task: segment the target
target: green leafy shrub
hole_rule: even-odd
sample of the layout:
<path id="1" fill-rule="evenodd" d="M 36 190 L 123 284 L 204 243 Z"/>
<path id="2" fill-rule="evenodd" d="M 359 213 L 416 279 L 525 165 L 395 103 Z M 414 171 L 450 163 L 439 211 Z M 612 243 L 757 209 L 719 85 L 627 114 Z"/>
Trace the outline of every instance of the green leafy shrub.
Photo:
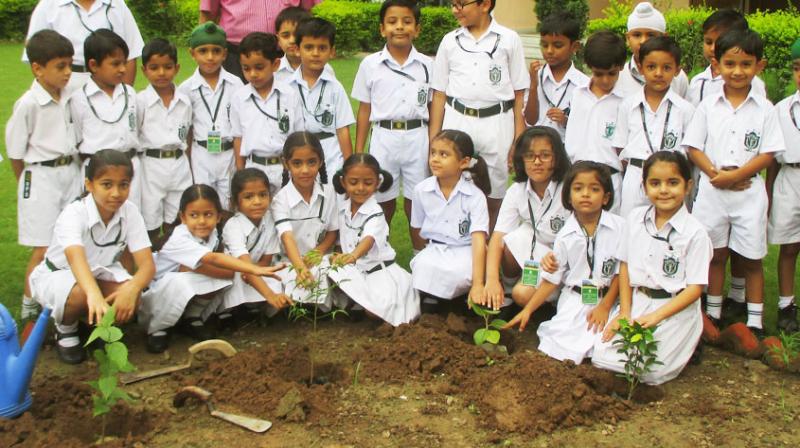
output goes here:
<path id="1" fill-rule="evenodd" d="M 39 0 L 0 0 L 0 39 L 22 41 L 25 37 L 30 19 L 31 13 Z"/>
<path id="2" fill-rule="evenodd" d="M 620 327 L 617 333 L 618 338 L 614 340 L 613 345 L 618 348 L 617 352 L 625 356 L 620 360 L 624 362 L 624 373 L 617 374 L 629 383 L 627 399 L 631 400 L 635 389 L 647 373 L 651 372 L 654 366 L 664 364 L 657 359 L 657 347 L 658 343 L 654 338 L 655 328 L 644 328 L 637 322 L 630 323 L 625 319 L 620 319 Z"/>
<path id="3" fill-rule="evenodd" d="M 199 12 L 199 0 L 125 0 L 136 19 L 137 24 L 145 42 L 157 37 L 166 38 L 178 45 L 186 45 L 191 31 L 198 22 Z"/>
<path id="4" fill-rule="evenodd" d="M 535 3 L 535 12 L 538 19 L 539 23 L 546 17 L 553 13 L 559 12 L 563 12 L 575 18 L 580 24 L 581 34 L 586 28 L 589 16 L 589 5 L 587 0 L 537 0 Z"/>

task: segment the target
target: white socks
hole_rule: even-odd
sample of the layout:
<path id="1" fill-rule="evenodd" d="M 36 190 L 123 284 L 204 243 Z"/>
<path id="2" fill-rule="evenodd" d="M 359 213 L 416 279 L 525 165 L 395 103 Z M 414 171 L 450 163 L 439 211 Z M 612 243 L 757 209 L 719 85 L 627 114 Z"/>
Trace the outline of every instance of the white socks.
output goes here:
<path id="1" fill-rule="evenodd" d="M 80 344 L 80 340 L 77 334 L 75 336 L 65 337 L 67 338 L 58 339 L 57 343 L 64 348 L 68 348 L 76 346 Z M 55 325 L 58 332 L 63 334 L 77 333 L 78 327 L 78 321 L 70 325 L 57 324 Z"/>
<path id="2" fill-rule="evenodd" d="M 784 309 L 791 305 L 793 303 L 794 299 L 794 295 L 790 295 L 792 296 L 779 296 L 779 309 Z"/>
<path id="3" fill-rule="evenodd" d="M 717 319 L 721 319 L 722 296 L 716 296 L 708 295 L 706 299 L 706 312 L 708 316 Z"/>
<path id="4" fill-rule="evenodd" d="M 762 323 L 763 303 L 747 303 L 747 322 L 746 324 L 748 327 L 762 329 Z"/>
<path id="5" fill-rule="evenodd" d="M 739 303 L 745 303 L 745 279 L 742 277 L 732 277 L 731 279 L 730 286 L 727 297 Z"/>

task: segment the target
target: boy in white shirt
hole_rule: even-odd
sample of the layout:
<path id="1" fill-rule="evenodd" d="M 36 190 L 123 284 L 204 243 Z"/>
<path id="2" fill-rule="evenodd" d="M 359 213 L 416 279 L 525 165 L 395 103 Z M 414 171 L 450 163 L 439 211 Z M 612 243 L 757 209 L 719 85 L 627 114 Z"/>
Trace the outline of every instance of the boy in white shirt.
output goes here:
<path id="1" fill-rule="evenodd" d="M 28 280 L 30 273 L 43 259 L 51 238 L 56 219 L 61 210 L 80 194 L 80 170 L 77 161 L 77 150 L 67 96 L 63 92 L 70 79 L 73 49 L 68 39 L 52 30 L 42 30 L 32 35 L 25 46 L 35 80 L 30 89 L 16 102 L 11 116 L 6 125 L 5 141 L 7 154 L 18 183 L 17 205 L 18 235 L 19 244 L 33 248 L 26 271 L 21 316 L 23 320 L 34 319 L 40 308 L 32 296 Z"/>
<path id="2" fill-rule="evenodd" d="M 299 51 L 295 41 L 295 31 L 298 24 L 302 21 L 313 18 L 310 12 L 298 6 L 291 6 L 282 10 L 275 19 L 275 28 L 280 48 L 284 51 L 284 56 L 280 60 L 280 64 L 274 75 L 276 82 L 283 83 L 289 83 L 301 63 Z M 335 73 L 330 64 L 326 64 L 324 70 L 334 77 Z"/>
<path id="3" fill-rule="evenodd" d="M 715 249 L 710 267 L 706 312 L 715 325 L 721 317 L 722 299 L 725 271 L 729 250 L 740 254 L 746 280 L 747 325 L 756 336 L 763 337 L 762 319 L 764 286 L 762 259 L 767 253 L 767 195 L 763 180 L 758 174 L 773 162 L 775 153 L 784 151 L 785 145 L 776 111 L 770 102 L 752 90 L 752 80 L 764 67 L 762 39 L 751 29 L 727 32 L 715 43 L 715 60 L 725 84 L 721 92 L 704 100 L 697 109 L 683 141 L 694 164 L 703 172 L 692 212 L 706 227 Z"/>

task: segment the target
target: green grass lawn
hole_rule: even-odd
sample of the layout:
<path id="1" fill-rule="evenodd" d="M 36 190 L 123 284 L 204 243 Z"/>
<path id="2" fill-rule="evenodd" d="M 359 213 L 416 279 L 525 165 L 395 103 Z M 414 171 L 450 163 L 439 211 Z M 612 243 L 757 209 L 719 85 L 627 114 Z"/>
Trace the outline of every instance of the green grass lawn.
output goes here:
<path id="1" fill-rule="evenodd" d="M 0 210 L 0 280 L 0 302 L 6 305 L 16 315 L 22 293 L 24 272 L 30 252 L 17 244 L 16 203 L 16 186 L 10 164 L 6 161 L 0 165 L 0 204 L 6 204 Z M 6 60 L 4 69 L 0 73 L 0 85 L 5 86 L 0 93 L 0 121 L 4 129 L 15 101 L 31 84 L 32 76 L 27 65 L 20 62 L 22 44 L 0 44 L 0 60 Z M 398 204 L 397 211 L 391 226 L 391 243 L 398 253 L 398 262 L 403 266 L 407 267 L 412 254 L 407 228 L 407 221 L 402 211 L 402 204 Z M 764 261 L 766 280 L 767 311 L 765 310 L 767 329 L 774 331 L 775 315 L 775 304 L 777 300 L 777 284 L 776 271 L 777 247 L 770 247 L 769 255 Z M 339 79 L 349 94 L 359 63 L 359 58 L 351 57 L 331 61 Z M 179 54 L 182 67 L 177 79 L 178 83 L 191 75 L 195 66 L 186 49 L 182 47 Z M 146 79 L 139 72 L 135 87 L 139 90 L 146 86 Z M 351 101 L 355 113 L 358 105 L 355 101 Z M 1 151 L 5 158 L 5 145 L 3 140 Z M 355 135 L 354 127 L 351 134 Z"/>

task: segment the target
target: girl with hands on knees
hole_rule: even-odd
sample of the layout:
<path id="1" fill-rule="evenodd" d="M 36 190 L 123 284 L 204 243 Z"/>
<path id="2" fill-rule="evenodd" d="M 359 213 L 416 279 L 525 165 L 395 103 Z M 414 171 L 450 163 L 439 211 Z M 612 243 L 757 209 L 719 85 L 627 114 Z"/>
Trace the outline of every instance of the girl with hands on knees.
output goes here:
<path id="1" fill-rule="evenodd" d="M 115 150 L 101 150 L 91 156 L 85 172 L 85 193 L 82 198 L 71 203 L 62 211 L 56 222 L 51 243 L 46 252 L 44 261 L 35 268 L 30 277 L 30 285 L 34 296 L 43 307 L 51 308 L 56 327 L 57 352 L 60 359 L 67 364 L 77 364 L 85 360 L 86 354 L 78 335 L 78 322 L 84 315 L 90 325 L 98 323 L 111 305 L 116 305 L 116 320 L 121 323 L 130 320 L 136 311 L 141 293 L 151 281 L 155 270 L 149 240 L 143 218 L 136 206 L 127 201 L 133 176 L 133 166 L 127 155 Z M 123 267 L 119 260 L 126 248 L 132 254 L 137 270 L 133 276 Z"/>
<path id="2" fill-rule="evenodd" d="M 487 165 L 481 156 L 476 155 L 472 139 L 465 132 L 454 130 L 442 130 L 431 140 L 429 154 L 429 166 L 433 175 L 418 184 L 414 191 L 410 226 L 415 249 L 420 251 L 411 261 L 413 287 L 420 292 L 422 300 L 422 312 L 438 312 L 443 301 L 449 302 L 454 298 L 466 294 L 474 302 L 483 301 L 486 251 L 486 241 L 489 225 L 489 219 L 486 196 L 491 190 Z"/>
<path id="3" fill-rule="evenodd" d="M 644 189 L 652 204 L 634 209 L 628 218 L 619 253 L 620 266 L 620 306 L 617 314 L 596 342 L 592 361 L 595 366 L 619 372 L 624 371 L 624 364 L 612 342 L 621 318 L 638 322 L 646 328 L 655 328 L 654 336 L 658 344 L 657 358 L 661 363 L 643 377 L 646 384 L 660 384 L 675 378 L 690 360 L 699 342 L 702 331 L 701 307 L 699 298 L 708 280 L 709 264 L 713 254 L 712 243 L 702 224 L 686 210 L 684 200 L 692 185 L 690 163 L 680 152 L 659 151 L 650 156 L 643 166 Z"/>
<path id="4" fill-rule="evenodd" d="M 504 297 L 518 280 L 533 290 L 540 284 L 539 264 L 543 256 L 551 251 L 557 234 L 562 228 L 572 212 L 561 203 L 563 181 L 570 167 L 570 162 L 558 132 L 552 128 L 543 126 L 533 126 L 522 133 L 515 143 L 513 162 L 515 183 L 509 188 L 503 200 L 495 227 L 489 242 L 486 270 L 486 285 L 483 296 L 476 303 L 498 309 L 511 310 L 512 300 Z M 528 302 L 517 302 L 522 307 Z"/>
<path id="5" fill-rule="evenodd" d="M 324 256 L 334 245 L 338 235 L 338 223 L 336 217 L 336 195 L 333 188 L 328 182 L 328 178 L 323 150 L 319 138 L 310 132 L 294 132 L 287 137 L 282 153 L 284 167 L 282 183 L 283 187 L 275 196 L 272 208 L 278 235 L 283 246 L 283 253 L 289 260 L 294 268 L 282 273 L 286 294 L 296 301 L 309 301 L 309 294 L 306 288 L 319 276 L 320 288 L 327 288 L 327 275 L 321 275 L 329 265 L 329 257 Z M 324 311 L 330 310 L 333 304 L 330 295 L 316 298 Z M 308 255 L 313 250 L 323 256 L 319 258 Z"/>
<path id="6" fill-rule="evenodd" d="M 148 329 L 147 350 L 153 353 L 163 352 L 168 346 L 170 329 L 179 323 L 179 329 L 194 339 L 205 340 L 213 337 L 213 333 L 204 324 L 205 320 L 218 309 L 221 298 L 220 292 L 229 287 L 235 272 L 259 276 L 277 277 L 275 273 L 284 266 L 270 267 L 256 265 L 217 251 L 220 245 L 217 228 L 223 210 L 217 193 L 210 185 L 196 184 L 183 191 L 179 205 L 180 225 L 176 225 L 163 246 L 156 255 L 156 278 L 148 291 L 144 294 L 139 312 L 140 320 Z"/>
<path id="7" fill-rule="evenodd" d="M 394 326 L 410 322 L 419 316 L 420 309 L 418 296 L 411 285 L 411 275 L 395 262 L 395 252 L 389 243 L 389 226 L 384 217 L 384 212 L 375 197 L 375 191 L 388 191 L 393 181 L 391 174 L 381 169 L 376 159 L 368 153 L 358 153 L 350 156 L 344 163 L 343 167 L 333 178 L 333 184 L 338 194 L 346 194 L 346 199 L 340 200 L 337 213 L 340 243 L 343 253 L 331 255 L 331 262 L 341 267 L 328 272 L 329 278 L 338 284 L 338 289 L 355 302 L 353 309 L 361 308 Z"/>
<path id="8" fill-rule="evenodd" d="M 613 186 L 610 174 L 606 166 L 595 162 L 583 161 L 574 164 L 565 180 L 561 200 L 565 208 L 573 212 L 555 239 L 553 255 L 559 267 L 552 273 L 545 271 L 541 273 L 541 284 L 536 289 L 523 284 L 516 285 L 513 292 L 515 300 L 526 304 L 523 310 L 506 325 L 506 329 L 519 326 L 521 331 L 525 329 L 532 314 L 552 294 L 563 284 L 558 300 L 556 315 L 550 320 L 541 324 L 537 332 L 540 341 L 539 350 L 558 360 L 570 360 L 579 365 L 586 357 L 591 356 L 597 333 L 602 331 L 606 324 L 610 310 L 618 295 L 617 256 L 623 233 L 624 220 L 616 215 L 607 211 L 613 203 Z"/>

